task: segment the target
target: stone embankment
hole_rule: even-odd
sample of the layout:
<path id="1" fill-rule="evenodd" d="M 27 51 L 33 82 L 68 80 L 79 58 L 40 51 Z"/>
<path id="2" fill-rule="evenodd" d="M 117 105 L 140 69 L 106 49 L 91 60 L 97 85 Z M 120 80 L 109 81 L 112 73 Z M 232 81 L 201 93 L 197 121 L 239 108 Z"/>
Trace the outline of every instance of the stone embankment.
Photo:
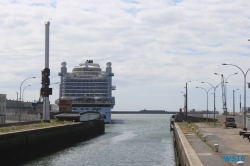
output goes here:
<path id="1" fill-rule="evenodd" d="M 26 162 L 33 159 L 71 146 L 74 144 L 78 143 L 90 138 L 105 133 L 105 125 L 103 120 L 93 120 L 95 121 L 81 122 L 77 122 L 70 124 L 63 124 L 58 126 L 46 127 L 34 129 L 22 130 L 5 133 L 0 133 L 0 157 L 1 155 L 0 165 L 18 165 Z"/>

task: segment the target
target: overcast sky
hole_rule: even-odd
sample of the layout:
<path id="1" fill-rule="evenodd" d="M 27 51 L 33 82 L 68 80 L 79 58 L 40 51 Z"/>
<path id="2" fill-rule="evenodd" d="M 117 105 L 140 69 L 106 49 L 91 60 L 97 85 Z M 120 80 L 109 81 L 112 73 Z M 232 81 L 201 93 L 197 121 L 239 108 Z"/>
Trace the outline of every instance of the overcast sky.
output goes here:
<path id="1" fill-rule="evenodd" d="M 1 70 L 0 93 L 7 94 L 7 99 L 16 99 L 20 89 L 20 85 L 24 79 L 33 77 L 37 78 L 26 80 L 23 84 L 21 90 L 29 84 L 24 93 L 24 100 L 38 100 L 41 86 L 41 71 L 44 67 L 45 37 L 45 21 L 50 21 L 50 55 L 51 83 L 58 82 L 61 62 L 67 62 L 68 71 L 71 71 L 73 67 L 89 59 L 93 59 L 95 63 L 99 63 L 102 69 L 105 70 L 106 62 L 112 62 L 113 74 L 113 85 L 116 85 L 116 90 L 112 92 L 116 99 L 115 111 L 138 111 L 143 109 L 156 110 L 178 111 L 180 107 L 184 107 L 184 98 L 181 92 L 185 92 L 186 82 L 190 81 L 188 85 L 188 109 L 206 110 L 207 104 L 207 95 L 205 91 L 195 87 L 201 87 L 207 90 L 212 86 L 208 84 L 202 84 L 201 82 L 208 82 L 215 86 L 221 82 L 221 77 L 213 74 L 216 72 L 228 76 L 237 72 L 239 74 L 228 77 L 227 92 L 228 110 L 233 111 L 233 90 L 239 88 L 235 93 L 235 102 L 236 112 L 239 111 L 240 94 L 243 107 L 244 104 L 244 77 L 241 71 L 233 66 L 223 66 L 222 63 L 227 63 L 237 65 L 245 72 L 250 68 L 250 41 L 250 1 L 242 0 L 155 0 L 76 0 L 72 1 L 64 0 L 0 0 L 0 44 Z M 216 109 L 222 112 L 222 90 L 219 86 L 216 90 Z M 50 98 L 52 104 L 58 98 L 59 94 L 58 85 L 51 85 L 54 94 Z M 208 98 L 209 110 L 213 110 L 214 106 L 213 90 L 209 90 Z M 250 89 L 247 88 L 247 106 L 250 106 Z M 250 72 L 247 76 L 247 82 L 250 82 Z"/>

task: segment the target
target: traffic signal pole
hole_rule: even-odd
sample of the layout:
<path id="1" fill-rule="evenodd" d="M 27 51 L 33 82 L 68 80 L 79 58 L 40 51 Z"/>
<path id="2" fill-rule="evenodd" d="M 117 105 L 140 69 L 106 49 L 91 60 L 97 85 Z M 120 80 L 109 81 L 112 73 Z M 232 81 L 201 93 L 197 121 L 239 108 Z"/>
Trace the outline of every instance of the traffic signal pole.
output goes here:
<path id="1" fill-rule="evenodd" d="M 50 23 L 51 22 L 47 21 L 45 23 L 45 68 L 43 72 L 43 79 L 44 79 L 43 83 L 43 87 L 45 91 L 45 94 L 43 98 L 43 121 L 50 122 L 50 109 L 49 111 L 50 106 L 49 99 L 49 95 L 47 95 L 47 90 L 49 87 L 49 74 L 50 76 L 49 67 L 49 29 Z M 46 76 L 46 71 L 48 68 L 48 72 Z M 46 80 L 47 78 L 47 82 Z"/>

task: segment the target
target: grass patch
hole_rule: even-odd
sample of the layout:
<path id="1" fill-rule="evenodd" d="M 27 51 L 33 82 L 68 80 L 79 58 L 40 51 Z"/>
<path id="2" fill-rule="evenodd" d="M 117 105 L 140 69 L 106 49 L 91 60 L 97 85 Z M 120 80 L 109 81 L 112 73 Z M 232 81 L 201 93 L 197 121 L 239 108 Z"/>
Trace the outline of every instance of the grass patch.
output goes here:
<path id="1" fill-rule="evenodd" d="M 178 122 L 180 123 L 176 123 L 180 126 L 180 128 L 184 134 L 187 134 L 192 133 L 196 134 L 196 131 L 199 129 L 198 126 L 195 125 L 195 123 L 190 122 L 186 124 L 186 122 Z"/>
<path id="2" fill-rule="evenodd" d="M 72 124 L 76 122 L 68 121 L 63 121 L 51 120 L 50 123 L 41 121 L 41 122 L 36 124 L 22 125 L 18 125 L 18 123 L 14 126 L 14 130 L 12 128 L 12 126 L 6 127 L 0 127 L 0 133 L 5 133 L 9 132 L 14 131 L 27 130 L 35 129 L 40 128 L 51 127 L 61 125 Z"/>
<path id="3" fill-rule="evenodd" d="M 223 123 L 219 121 L 214 122 L 216 123 L 212 122 L 202 122 L 205 124 L 211 127 L 222 127 L 223 125 Z"/>

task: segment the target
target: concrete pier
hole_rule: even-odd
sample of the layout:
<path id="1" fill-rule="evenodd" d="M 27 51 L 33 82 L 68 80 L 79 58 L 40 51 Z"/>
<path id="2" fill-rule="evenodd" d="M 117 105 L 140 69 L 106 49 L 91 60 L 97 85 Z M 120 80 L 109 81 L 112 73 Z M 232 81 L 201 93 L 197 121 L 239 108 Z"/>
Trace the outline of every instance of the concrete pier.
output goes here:
<path id="1" fill-rule="evenodd" d="M 105 125 L 103 120 L 93 120 L 95 121 L 79 122 L 68 124 L 64 124 L 55 126 L 47 127 L 42 127 L 37 129 L 21 130 L 13 130 L 10 132 L 5 133 L 1 132 L 0 135 L 0 157 L 1 155 L 0 165 L 19 165 L 26 162 L 41 156 L 46 155 L 50 153 L 58 151 L 64 148 L 70 147 L 74 144 L 84 141 L 92 137 L 100 135 L 105 132 Z"/>
<path id="2" fill-rule="evenodd" d="M 216 165 L 223 166 L 227 166 L 229 165 L 236 166 L 238 161 L 243 161 L 245 166 L 250 165 L 250 143 L 248 139 L 243 137 L 239 135 L 239 131 L 243 130 L 240 128 L 230 128 L 224 129 L 223 125 L 212 126 L 212 124 L 204 123 L 194 123 L 195 126 L 198 127 L 199 133 L 198 135 L 191 130 L 183 132 L 180 128 L 186 123 L 175 123 L 174 134 L 174 142 L 176 150 L 176 154 L 179 154 L 176 159 L 177 159 L 177 165 L 199 165 L 212 166 Z M 204 142 L 201 137 L 206 135 L 206 141 Z M 219 145 L 218 151 L 215 150 L 215 144 Z"/>

